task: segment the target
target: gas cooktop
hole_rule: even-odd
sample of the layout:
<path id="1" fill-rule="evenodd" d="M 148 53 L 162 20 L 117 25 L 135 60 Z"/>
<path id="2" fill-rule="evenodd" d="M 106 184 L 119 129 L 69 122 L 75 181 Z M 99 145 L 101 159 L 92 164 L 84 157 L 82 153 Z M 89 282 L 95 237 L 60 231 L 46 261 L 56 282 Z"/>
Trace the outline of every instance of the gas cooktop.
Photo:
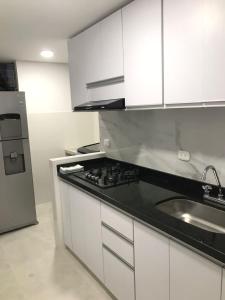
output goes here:
<path id="1" fill-rule="evenodd" d="M 106 164 L 100 165 L 80 172 L 74 173 L 71 176 L 77 177 L 82 179 L 93 184 L 102 188 L 107 188 L 132 182 L 138 181 L 139 179 L 139 169 L 135 167 L 120 163 L 111 162 Z"/>

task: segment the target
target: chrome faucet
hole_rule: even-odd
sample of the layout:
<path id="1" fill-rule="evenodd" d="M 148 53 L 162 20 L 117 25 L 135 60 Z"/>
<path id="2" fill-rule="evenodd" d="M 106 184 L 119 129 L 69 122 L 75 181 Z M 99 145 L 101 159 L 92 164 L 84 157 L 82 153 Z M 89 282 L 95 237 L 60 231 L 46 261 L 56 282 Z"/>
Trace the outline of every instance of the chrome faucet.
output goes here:
<path id="1" fill-rule="evenodd" d="M 217 183 L 219 190 L 217 198 L 215 197 L 210 196 L 210 191 L 212 190 L 212 186 L 208 184 L 202 186 L 202 187 L 204 191 L 204 196 L 203 194 L 204 199 L 208 200 L 221 204 L 225 205 L 225 199 L 222 197 L 224 196 L 222 190 L 222 188 L 219 177 L 216 170 L 214 166 L 210 165 L 204 169 L 202 176 L 202 181 L 206 182 L 206 177 L 209 170 L 212 170 L 213 173 Z"/>

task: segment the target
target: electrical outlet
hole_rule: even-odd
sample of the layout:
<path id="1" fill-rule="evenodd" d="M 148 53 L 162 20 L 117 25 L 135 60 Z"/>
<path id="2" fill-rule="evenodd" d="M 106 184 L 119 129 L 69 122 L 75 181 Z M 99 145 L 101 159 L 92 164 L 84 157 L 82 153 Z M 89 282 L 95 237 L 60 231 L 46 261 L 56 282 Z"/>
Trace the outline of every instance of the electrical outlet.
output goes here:
<path id="1" fill-rule="evenodd" d="M 185 151 L 180 151 L 182 150 L 178 151 L 178 159 L 184 161 L 190 161 L 191 156 L 190 153 L 191 152 Z"/>
<path id="2" fill-rule="evenodd" d="M 104 139 L 104 142 L 103 140 L 104 147 L 109 148 L 111 143 L 110 144 L 110 139 Z"/>

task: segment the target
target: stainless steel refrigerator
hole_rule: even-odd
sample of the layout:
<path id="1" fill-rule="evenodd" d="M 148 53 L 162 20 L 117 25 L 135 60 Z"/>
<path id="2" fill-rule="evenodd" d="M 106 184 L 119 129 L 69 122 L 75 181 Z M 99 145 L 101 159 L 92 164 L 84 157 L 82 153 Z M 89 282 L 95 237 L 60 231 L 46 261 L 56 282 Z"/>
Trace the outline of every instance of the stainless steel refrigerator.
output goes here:
<path id="1" fill-rule="evenodd" d="M 0 233 L 5 232 L 33 224 L 37 224 L 33 184 L 31 161 L 26 111 L 25 94 L 22 92 L 0 92 Z"/>

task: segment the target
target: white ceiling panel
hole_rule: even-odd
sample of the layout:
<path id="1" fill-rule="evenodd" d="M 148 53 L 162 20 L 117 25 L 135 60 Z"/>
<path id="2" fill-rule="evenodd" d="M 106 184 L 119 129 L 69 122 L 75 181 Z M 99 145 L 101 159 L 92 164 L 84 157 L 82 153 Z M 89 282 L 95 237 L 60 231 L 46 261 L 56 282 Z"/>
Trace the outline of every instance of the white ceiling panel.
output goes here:
<path id="1" fill-rule="evenodd" d="M 39 52 L 43 49 L 49 49 L 53 50 L 55 54 L 54 58 L 47 60 L 54 62 L 67 62 L 67 39 L 74 35 L 103 17 L 129 2 L 131 0 L 54 0 L 0 0 L 0 61 L 15 60 L 47 61 L 41 57 Z"/>

